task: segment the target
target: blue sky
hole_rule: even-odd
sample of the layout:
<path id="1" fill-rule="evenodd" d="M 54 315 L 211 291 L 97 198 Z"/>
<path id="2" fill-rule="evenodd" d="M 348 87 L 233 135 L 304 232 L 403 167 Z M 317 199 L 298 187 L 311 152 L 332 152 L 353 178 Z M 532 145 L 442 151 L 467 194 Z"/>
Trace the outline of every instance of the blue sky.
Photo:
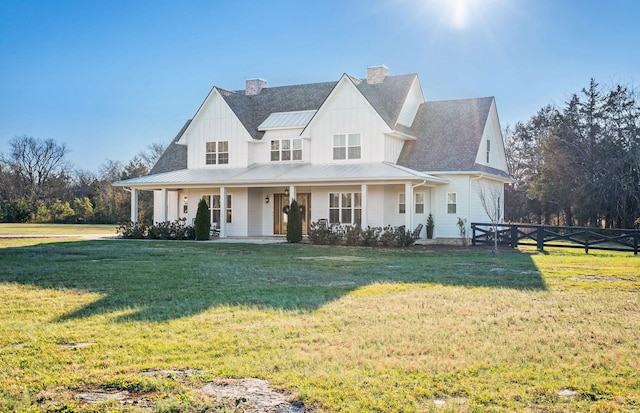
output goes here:
<path id="1" fill-rule="evenodd" d="M 563 104 L 571 94 L 587 86 L 591 77 L 604 85 L 623 84 L 633 86 L 640 81 L 640 1 L 541 0 L 424 0 L 224 1 L 118 1 L 64 0 L 56 1 L 0 0 L 0 152 L 8 153 L 8 141 L 17 134 L 54 139 L 70 148 L 69 160 L 78 168 L 95 172 L 108 159 L 126 162 L 153 142 L 169 142 L 195 112 L 213 85 L 229 89 L 243 89 L 246 78 L 261 77 L 271 86 L 336 80 L 344 73 L 364 78 L 368 66 L 385 64 L 392 74 L 418 73 L 427 101 L 495 95 L 502 126 L 526 120 L 545 104 Z"/>

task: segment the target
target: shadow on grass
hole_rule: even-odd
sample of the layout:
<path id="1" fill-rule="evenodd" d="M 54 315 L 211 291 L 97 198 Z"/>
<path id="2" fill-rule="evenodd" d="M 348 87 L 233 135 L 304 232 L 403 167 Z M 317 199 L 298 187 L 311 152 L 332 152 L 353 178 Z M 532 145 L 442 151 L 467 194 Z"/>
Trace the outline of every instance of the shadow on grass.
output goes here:
<path id="1" fill-rule="evenodd" d="M 17 283 L 43 288 L 76 290 L 103 294 L 102 298 L 61 317 L 59 321 L 129 310 L 128 315 L 117 320 L 136 320 L 163 321 L 197 314 L 216 306 L 234 305 L 296 311 L 312 311 L 361 287 L 377 283 L 403 283 L 527 290 L 546 290 L 544 282 L 528 254 L 506 249 L 495 257 L 489 250 L 446 247 L 415 248 L 410 250 L 332 247 L 291 244 L 266 245 L 154 241 L 92 241 L 51 243 L 25 247 L 0 249 L 0 283 Z"/>

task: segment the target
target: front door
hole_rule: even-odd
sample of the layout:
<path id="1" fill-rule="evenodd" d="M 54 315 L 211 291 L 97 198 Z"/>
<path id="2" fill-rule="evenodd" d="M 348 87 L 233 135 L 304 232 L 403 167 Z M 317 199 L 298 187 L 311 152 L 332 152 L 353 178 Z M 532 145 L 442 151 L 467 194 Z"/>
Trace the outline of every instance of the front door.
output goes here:
<path id="1" fill-rule="evenodd" d="M 274 194 L 274 201 L 273 205 L 274 209 L 274 234 L 279 235 L 285 235 L 287 231 L 288 214 L 285 211 L 285 206 L 289 206 L 289 196 L 283 193 L 279 194 Z M 311 198 L 311 194 L 307 193 L 299 193 L 297 196 L 297 202 L 301 208 L 302 228 L 303 235 L 308 234 L 311 212 L 311 207 L 310 202 Z"/>

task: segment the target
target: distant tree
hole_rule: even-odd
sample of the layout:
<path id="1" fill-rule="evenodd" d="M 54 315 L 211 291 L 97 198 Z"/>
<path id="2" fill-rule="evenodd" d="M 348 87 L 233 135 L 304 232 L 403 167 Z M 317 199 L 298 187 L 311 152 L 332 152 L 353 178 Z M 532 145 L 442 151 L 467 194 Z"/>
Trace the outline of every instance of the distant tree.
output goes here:
<path id="1" fill-rule="evenodd" d="M 195 240 L 209 240 L 210 236 L 210 217 L 209 208 L 205 199 L 203 198 L 199 201 L 196 214 L 195 223 Z"/>
<path id="2" fill-rule="evenodd" d="M 93 206 L 89 198 L 85 196 L 81 199 L 76 197 L 73 202 L 73 209 L 75 213 L 77 223 L 78 222 L 93 222 L 94 213 Z"/>
<path id="3" fill-rule="evenodd" d="M 294 198 L 290 204 L 287 223 L 287 232 L 286 236 L 289 243 L 297 243 L 301 242 L 302 238 L 302 218 L 299 204 Z"/>
<path id="4" fill-rule="evenodd" d="M 166 143 L 160 142 L 156 142 L 149 145 L 145 151 L 141 151 L 137 156 L 145 165 L 148 171 L 152 171 L 151 170 L 155 164 L 165 151 L 167 147 Z"/>
<path id="5" fill-rule="evenodd" d="M 10 150 L 8 157 L 3 158 L 3 162 L 8 166 L 24 186 L 25 191 L 24 195 L 31 199 L 35 199 L 42 195 L 42 190 L 51 185 L 54 178 L 58 178 L 65 173 L 68 168 L 68 164 L 65 158 L 69 151 L 65 144 L 58 144 L 54 139 L 41 139 L 25 135 L 13 137 L 9 142 Z"/>
<path id="6" fill-rule="evenodd" d="M 68 201 L 56 200 L 53 204 L 49 209 L 52 221 L 58 223 L 70 222 L 75 214 Z"/>

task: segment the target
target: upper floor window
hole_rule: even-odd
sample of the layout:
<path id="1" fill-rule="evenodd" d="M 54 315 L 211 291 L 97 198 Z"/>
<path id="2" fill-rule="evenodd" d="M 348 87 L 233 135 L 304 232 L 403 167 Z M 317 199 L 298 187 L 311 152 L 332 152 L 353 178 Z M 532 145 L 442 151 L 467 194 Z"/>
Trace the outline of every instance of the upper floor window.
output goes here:
<path id="1" fill-rule="evenodd" d="M 486 143 L 486 162 L 487 164 L 490 163 L 490 151 L 491 149 L 490 140 L 487 140 Z"/>
<path id="2" fill-rule="evenodd" d="M 455 214 L 457 211 L 457 194 L 455 193 L 447 193 L 447 213 L 450 214 Z"/>
<path id="3" fill-rule="evenodd" d="M 228 141 L 214 141 L 212 142 L 206 142 L 206 165 L 225 164 L 229 164 Z"/>
<path id="4" fill-rule="evenodd" d="M 289 161 L 293 160 L 295 161 L 302 160 L 302 139 L 283 139 L 279 140 L 270 140 L 270 161 Z"/>
<path id="5" fill-rule="evenodd" d="M 333 160 L 356 159 L 361 159 L 361 150 L 360 133 L 354 134 L 338 134 L 333 136 Z"/>
<path id="6" fill-rule="evenodd" d="M 362 206 L 362 200 L 361 193 L 329 193 L 329 222 L 339 224 L 361 224 Z"/>

